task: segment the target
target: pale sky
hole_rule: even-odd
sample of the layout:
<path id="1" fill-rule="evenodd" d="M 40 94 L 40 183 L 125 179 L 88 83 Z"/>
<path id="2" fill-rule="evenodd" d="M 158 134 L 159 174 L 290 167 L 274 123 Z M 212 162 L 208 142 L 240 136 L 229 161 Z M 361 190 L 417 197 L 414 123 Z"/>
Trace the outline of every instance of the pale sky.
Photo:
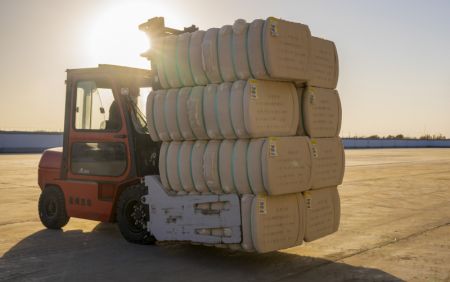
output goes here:
<path id="1" fill-rule="evenodd" d="M 65 69 L 91 67 L 100 63 L 115 64 L 147 68 L 149 63 L 138 55 L 147 49 L 146 36 L 136 28 L 139 24 L 154 16 L 165 16 L 167 26 L 178 28 L 195 24 L 202 29 L 230 24 L 239 17 L 248 21 L 273 16 L 309 25 L 313 35 L 333 40 L 337 45 L 340 64 L 340 75 L 338 87 L 343 105 L 343 122 L 341 136 L 404 134 L 410 136 L 441 133 L 450 138 L 450 1 L 302 1 L 298 0 L 284 1 L 234 1 L 191 0 L 187 1 L 132 1 L 80 0 L 74 1 L 28 0 L 0 0 L 0 130 L 63 130 Z"/>

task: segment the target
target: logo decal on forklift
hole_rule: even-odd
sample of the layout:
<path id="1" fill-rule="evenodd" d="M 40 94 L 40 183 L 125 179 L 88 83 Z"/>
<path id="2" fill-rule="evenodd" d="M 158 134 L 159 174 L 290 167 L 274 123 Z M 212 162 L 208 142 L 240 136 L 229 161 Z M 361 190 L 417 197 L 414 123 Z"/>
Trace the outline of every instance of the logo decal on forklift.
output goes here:
<path id="1" fill-rule="evenodd" d="M 90 207 L 92 203 L 91 204 L 91 199 L 80 198 L 78 197 L 73 198 L 71 195 L 69 198 L 69 204 L 71 205 L 88 206 Z"/>

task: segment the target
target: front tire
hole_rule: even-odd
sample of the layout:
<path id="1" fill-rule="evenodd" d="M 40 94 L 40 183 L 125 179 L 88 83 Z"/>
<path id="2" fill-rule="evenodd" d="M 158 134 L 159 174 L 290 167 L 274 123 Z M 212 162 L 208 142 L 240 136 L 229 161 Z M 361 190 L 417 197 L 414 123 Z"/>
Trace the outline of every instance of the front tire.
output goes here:
<path id="1" fill-rule="evenodd" d="M 132 243 L 143 244 L 155 244 L 155 238 L 148 232 L 146 227 L 149 219 L 149 213 L 148 206 L 141 202 L 141 198 L 147 194 L 146 189 L 144 185 L 135 185 L 126 188 L 121 194 L 117 204 L 117 220 L 120 232 L 126 240 Z"/>
<path id="2" fill-rule="evenodd" d="M 43 225 L 50 229 L 59 229 L 66 225 L 70 219 L 67 215 L 65 204 L 64 194 L 59 187 L 52 186 L 45 187 L 40 196 L 38 206 L 39 216 L 41 221 Z"/>

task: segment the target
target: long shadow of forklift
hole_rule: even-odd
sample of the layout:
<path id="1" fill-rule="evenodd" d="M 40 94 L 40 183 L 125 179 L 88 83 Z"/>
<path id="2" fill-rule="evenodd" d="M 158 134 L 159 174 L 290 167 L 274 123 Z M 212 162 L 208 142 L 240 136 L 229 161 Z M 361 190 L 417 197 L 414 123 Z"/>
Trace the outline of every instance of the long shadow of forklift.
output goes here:
<path id="1" fill-rule="evenodd" d="M 149 246 L 131 244 L 123 240 L 115 224 L 99 223 L 90 233 L 79 230 L 60 231 L 48 230 L 41 230 L 25 238 L 4 254 L 0 261 L 0 280 L 90 281 L 95 280 L 130 281 L 142 280 L 155 281 L 401 281 L 399 278 L 377 269 L 354 266 L 325 259 L 311 257 L 299 255 L 276 252 L 265 254 L 248 253 L 226 249 L 193 245 L 186 243 L 161 243 Z"/>

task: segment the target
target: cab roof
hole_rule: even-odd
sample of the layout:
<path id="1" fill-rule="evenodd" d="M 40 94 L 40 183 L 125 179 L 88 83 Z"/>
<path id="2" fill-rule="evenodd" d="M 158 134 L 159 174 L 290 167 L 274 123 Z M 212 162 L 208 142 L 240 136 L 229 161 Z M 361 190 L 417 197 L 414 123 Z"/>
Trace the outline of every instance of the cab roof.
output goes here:
<path id="1" fill-rule="evenodd" d="M 123 66 L 104 64 L 99 64 L 98 67 L 90 68 L 67 69 L 66 71 L 68 77 L 75 75 L 75 76 L 80 75 L 87 75 L 92 74 L 94 75 L 100 73 L 108 75 L 112 77 L 116 77 L 128 79 L 134 79 L 134 80 L 138 79 L 144 81 L 146 86 L 152 86 L 153 72 L 150 70 Z"/>

